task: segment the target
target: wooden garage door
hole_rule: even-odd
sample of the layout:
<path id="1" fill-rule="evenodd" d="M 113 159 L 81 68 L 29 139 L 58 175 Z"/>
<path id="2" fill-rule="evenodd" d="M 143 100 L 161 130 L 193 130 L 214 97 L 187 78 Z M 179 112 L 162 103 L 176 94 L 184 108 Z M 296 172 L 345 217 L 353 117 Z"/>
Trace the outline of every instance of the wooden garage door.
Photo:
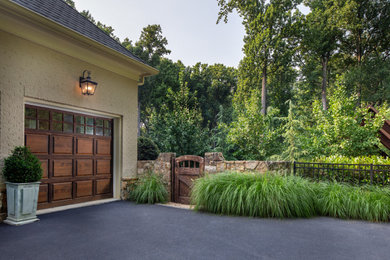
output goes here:
<path id="1" fill-rule="evenodd" d="M 105 118 L 33 106 L 25 105 L 25 143 L 40 160 L 42 164 L 43 174 L 39 194 L 38 209 L 53 207 L 107 198 L 111 198 L 113 193 L 112 182 L 112 120 Z"/>

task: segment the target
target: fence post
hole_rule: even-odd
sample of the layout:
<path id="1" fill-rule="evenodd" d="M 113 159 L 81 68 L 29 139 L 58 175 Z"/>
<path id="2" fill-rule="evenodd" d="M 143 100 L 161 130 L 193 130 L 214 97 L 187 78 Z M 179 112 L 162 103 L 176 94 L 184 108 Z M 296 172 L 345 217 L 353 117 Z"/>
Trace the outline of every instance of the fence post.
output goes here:
<path id="1" fill-rule="evenodd" d="M 293 164 L 293 174 L 295 177 L 296 173 L 296 163 L 294 159 Z"/>
<path id="2" fill-rule="evenodd" d="M 370 183 L 372 186 L 373 182 L 373 164 L 371 164 L 370 167 Z"/>

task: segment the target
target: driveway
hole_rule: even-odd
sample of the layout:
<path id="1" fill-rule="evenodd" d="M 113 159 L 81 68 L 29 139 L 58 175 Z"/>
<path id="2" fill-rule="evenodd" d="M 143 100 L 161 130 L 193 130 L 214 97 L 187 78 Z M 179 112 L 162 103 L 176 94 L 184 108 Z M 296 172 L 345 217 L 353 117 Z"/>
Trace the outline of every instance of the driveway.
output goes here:
<path id="1" fill-rule="evenodd" d="M 188 210 L 155 205 L 137 205 L 129 202 L 122 201 L 70 210 L 40 216 L 41 221 L 28 225 L 17 227 L 0 224 L 0 259 L 389 259 L 390 251 L 390 224 L 380 224 L 358 221 L 348 221 L 330 218 L 296 219 L 283 220 L 271 219 L 258 219 L 242 217 L 228 217 L 195 212 Z"/>

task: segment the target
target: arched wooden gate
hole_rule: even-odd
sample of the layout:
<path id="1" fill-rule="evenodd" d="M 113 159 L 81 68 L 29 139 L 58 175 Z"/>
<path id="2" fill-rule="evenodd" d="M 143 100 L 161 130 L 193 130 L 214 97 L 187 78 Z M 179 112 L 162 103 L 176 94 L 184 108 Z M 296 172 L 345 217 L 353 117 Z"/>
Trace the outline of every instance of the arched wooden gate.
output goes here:
<path id="1" fill-rule="evenodd" d="M 204 158 L 199 156 L 189 155 L 184 155 L 186 156 L 181 156 L 175 159 L 175 164 L 173 178 L 174 185 L 173 186 L 173 197 L 175 202 L 185 204 L 190 204 L 190 194 L 192 186 L 194 180 L 202 176 L 204 172 Z"/>

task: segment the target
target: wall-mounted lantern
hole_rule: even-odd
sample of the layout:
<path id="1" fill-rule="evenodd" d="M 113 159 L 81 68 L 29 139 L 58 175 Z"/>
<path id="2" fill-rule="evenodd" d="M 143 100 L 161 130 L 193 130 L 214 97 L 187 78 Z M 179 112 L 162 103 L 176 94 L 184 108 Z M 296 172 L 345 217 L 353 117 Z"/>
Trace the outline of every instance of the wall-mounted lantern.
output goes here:
<path id="1" fill-rule="evenodd" d="M 87 70 L 85 70 L 83 71 L 83 75 L 84 76 L 80 77 L 80 83 L 81 93 L 84 95 L 94 95 L 96 88 L 98 83 L 92 81 L 90 76 L 91 72 Z M 85 79 L 85 74 L 87 72 L 88 75 Z"/>

